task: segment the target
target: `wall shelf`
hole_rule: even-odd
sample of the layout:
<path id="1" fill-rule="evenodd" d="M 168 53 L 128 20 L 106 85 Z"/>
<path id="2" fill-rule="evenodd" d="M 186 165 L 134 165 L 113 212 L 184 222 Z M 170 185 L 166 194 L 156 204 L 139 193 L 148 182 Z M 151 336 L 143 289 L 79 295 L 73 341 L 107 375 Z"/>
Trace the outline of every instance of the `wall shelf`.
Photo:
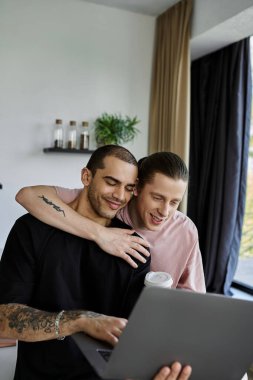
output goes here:
<path id="1" fill-rule="evenodd" d="M 54 148 L 50 147 L 48 148 L 43 148 L 43 152 L 46 153 L 76 153 L 87 154 L 91 154 L 95 151 L 94 150 L 82 149 L 77 149 L 59 148 Z"/>

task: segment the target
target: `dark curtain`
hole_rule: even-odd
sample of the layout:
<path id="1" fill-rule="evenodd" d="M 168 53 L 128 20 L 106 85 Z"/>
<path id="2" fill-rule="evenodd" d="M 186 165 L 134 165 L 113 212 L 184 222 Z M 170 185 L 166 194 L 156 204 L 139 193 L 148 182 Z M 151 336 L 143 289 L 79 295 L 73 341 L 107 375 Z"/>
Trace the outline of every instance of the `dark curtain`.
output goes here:
<path id="1" fill-rule="evenodd" d="M 189 166 L 190 176 L 188 203 L 188 215 L 195 223 L 199 231 L 200 247 L 202 253 L 207 291 L 224 294 L 230 294 L 230 288 L 237 265 L 245 205 L 248 155 L 250 127 L 251 99 L 252 90 L 251 81 L 250 48 L 250 40 L 246 39 L 193 62 L 191 70 L 191 119 L 190 142 L 190 162 Z"/>

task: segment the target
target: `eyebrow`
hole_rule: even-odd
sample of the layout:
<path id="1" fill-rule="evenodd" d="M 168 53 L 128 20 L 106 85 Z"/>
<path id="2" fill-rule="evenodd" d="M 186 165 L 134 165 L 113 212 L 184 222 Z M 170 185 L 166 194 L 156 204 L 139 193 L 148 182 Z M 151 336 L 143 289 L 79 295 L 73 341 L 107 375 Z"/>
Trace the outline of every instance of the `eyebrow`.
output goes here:
<path id="1" fill-rule="evenodd" d="M 151 192 L 151 194 L 154 196 L 162 197 L 161 198 L 165 199 L 166 197 L 159 193 L 155 192 Z M 170 200 L 172 201 L 181 202 L 182 200 L 183 199 L 175 198 Z"/>
<path id="2" fill-rule="evenodd" d="M 112 180 L 119 184 L 122 183 L 121 181 L 111 176 L 104 176 L 103 179 L 107 179 Z M 129 183 L 127 184 L 126 185 L 126 186 L 130 186 L 135 187 L 136 184 L 134 183 Z"/>

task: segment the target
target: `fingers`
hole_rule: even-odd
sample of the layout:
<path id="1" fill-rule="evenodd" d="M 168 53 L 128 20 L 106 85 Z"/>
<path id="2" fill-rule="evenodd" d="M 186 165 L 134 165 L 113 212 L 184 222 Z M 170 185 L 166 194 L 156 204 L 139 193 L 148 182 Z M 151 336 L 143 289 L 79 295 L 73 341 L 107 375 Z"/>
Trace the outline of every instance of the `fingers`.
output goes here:
<path id="1" fill-rule="evenodd" d="M 146 258 L 142 256 L 139 252 L 134 249 L 130 247 L 126 249 L 125 254 L 127 254 L 131 256 L 131 258 L 134 258 L 143 263 L 146 263 Z"/>
<path id="2" fill-rule="evenodd" d="M 104 228 L 103 233 L 96 236 L 94 241 L 106 252 L 110 254 L 121 258 L 134 268 L 138 268 L 138 264 L 134 260 L 134 259 L 139 261 L 145 263 L 146 261 L 145 257 L 149 257 L 150 255 L 149 251 L 145 248 L 149 247 L 149 243 L 143 239 L 137 236 L 133 236 L 134 230 L 123 229 L 115 228 Z"/>
<path id="3" fill-rule="evenodd" d="M 118 340 L 127 324 L 127 320 L 120 318 L 107 317 L 110 319 L 113 319 L 113 323 L 112 326 L 107 327 L 106 333 L 107 333 L 106 337 L 106 341 L 107 341 L 114 346 L 118 343 Z"/>
<path id="4" fill-rule="evenodd" d="M 190 366 L 186 366 L 182 368 L 181 364 L 177 362 L 174 362 L 171 367 L 163 367 L 153 379 L 154 380 L 188 380 L 190 377 L 192 370 Z"/>
<path id="5" fill-rule="evenodd" d="M 145 240 L 144 239 L 137 236 L 131 234 L 135 231 L 132 230 L 130 236 L 128 236 L 129 242 L 131 245 L 131 247 L 135 249 L 144 254 L 148 257 L 150 255 L 149 251 L 145 249 L 145 247 L 148 248 L 150 247 L 150 244 Z"/>
<path id="6" fill-rule="evenodd" d="M 189 366 L 185 366 L 182 371 L 180 376 L 179 380 L 188 380 L 190 377 L 192 372 L 192 368 Z"/>
<path id="7" fill-rule="evenodd" d="M 135 231 L 136 230 L 121 229 L 121 231 L 124 231 L 122 232 L 128 235 L 132 235 L 129 237 L 131 237 L 131 241 L 135 243 L 137 243 L 142 246 L 145 247 L 149 248 L 150 246 L 149 242 L 145 240 L 144 239 L 134 235 L 133 234 Z"/>
<path id="8" fill-rule="evenodd" d="M 139 260 L 141 260 L 141 258 L 145 259 L 145 257 L 150 257 L 150 252 L 145 248 L 141 245 L 135 242 L 130 241 L 128 244 L 128 249 L 125 251 L 130 254 L 134 257 Z M 145 256 L 144 258 L 143 255 Z"/>
<path id="9" fill-rule="evenodd" d="M 145 247 L 149 247 L 149 243 L 148 243 L 143 239 L 136 236 L 128 235 L 124 235 L 126 236 L 122 236 L 121 243 L 121 255 L 120 253 L 121 258 L 128 262 L 129 264 L 135 268 L 138 266 L 132 258 L 133 258 L 143 263 L 147 262 L 145 257 L 149 257 L 150 253 Z"/>
<path id="10" fill-rule="evenodd" d="M 171 372 L 171 371 L 169 367 L 165 367 L 161 369 L 158 373 L 153 379 L 154 380 L 167 380 L 169 375 Z"/>
<path id="11" fill-rule="evenodd" d="M 178 362 L 176 362 L 171 365 L 171 372 L 169 376 L 166 380 L 188 380 L 191 374 L 191 367 L 189 366 L 185 366 L 182 370 L 182 365 Z"/>
<path id="12" fill-rule="evenodd" d="M 120 255 L 118 256 L 120 257 L 124 260 L 131 266 L 134 268 L 137 268 L 138 266 L 138 264 L 126 253 L 124 252 Z"/>
<path id="13" fill-rule="evenodd" d="M 132 236 L 127 238 L 129 239 L 127 242 L 124 242 L 124 237 L 122 237 L 121 246 L 121 250 L 119 254 L 117 255 L 119 256 L 129 264 L 133 267 L 137 269 L 138 265 L 133 259 L 133 258 L 143 263 L 146 263 L 146 259 L 144 256 L 148 257 L 150 256 L 150 252 L 146 250 L 143 246 L 136 242 L 131 240 L 130 239 L 135 239 Z M 143 239 L 135 237 L 138 239 L 142 240 Z"/>
<path id="14" fill-rule="evenodd" d="M 138 252 L 131 249 L 132 248 L 127 248 L 127 253 L 124 251 L 118 254 L 117 256 L 121 258 L 127 262 L 128 264 L 134 268 L 137 268 L 138 266 L 138 264 L 134 261 L 132 257 L 133 257 L 139 261 L 143 263 L 146 263 L 146 259 L 141 256 Z"/>
<path id="15" fill-rule="evenodd" d="M 93 337 L 107 342 L 114 346 L 117 343 L 119 338 L 127 323 L 127 319 L 96 314 L 98 315 L 96 317 L 90 316 L 87 317 L 87 312 L 86 317 L 85 321 L 86 321 L 83 331 Z"/>

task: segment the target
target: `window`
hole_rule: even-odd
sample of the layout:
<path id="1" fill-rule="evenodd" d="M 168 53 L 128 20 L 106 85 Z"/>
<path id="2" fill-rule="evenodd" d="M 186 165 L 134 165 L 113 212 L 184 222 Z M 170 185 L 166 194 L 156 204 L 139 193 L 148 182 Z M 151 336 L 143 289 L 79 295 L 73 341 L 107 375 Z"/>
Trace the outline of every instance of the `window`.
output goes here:
<path id="1" fill-rule="evenodd" d="M 253 294 L 253 95 L 252 93 L 251 122 L 250 141 L 248 163 L 247 185 L 246 202 L 245 212 L 244 219 L 242 235 L 238 265 L 234 280 L 239 284 L 239 287 L 244 288 L 249 291 Z M 253 80 L 253 37 L 251 37 L 251 53 L 252 75 Z"/>

